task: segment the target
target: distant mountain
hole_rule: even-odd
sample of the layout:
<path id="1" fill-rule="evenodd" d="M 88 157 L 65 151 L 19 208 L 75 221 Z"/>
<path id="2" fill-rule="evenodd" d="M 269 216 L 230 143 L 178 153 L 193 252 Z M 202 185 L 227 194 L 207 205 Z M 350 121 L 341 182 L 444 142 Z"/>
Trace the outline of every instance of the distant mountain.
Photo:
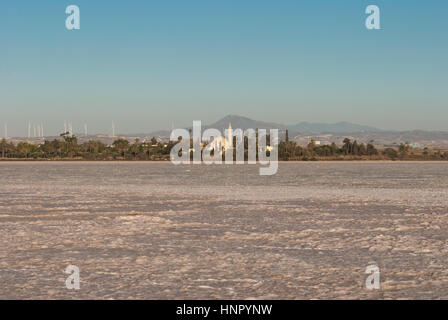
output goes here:
<path id="1" fill-rule="evenodd" d="M 383 130 L 374 127 L 356 124 L 348 122 L 328 123 L 318 123 L 302 122 L 292 125 L 286 125 L 270 122 L 257 121 L 246 117 L 235 115 L 229 115 L 206 127 L 215 128 L 221 130 L 226 129 L 230 122 L 233 128 L 237 128 L 246 129 L 250 128 L 257 129 L 255 128 L 268 129 L 278 129 L 283 130 L 288 129 L 293 132 L 302 132 L 325 133 L 342 133 L 365 132 L 383 132 Z"/>
<path id="2" fill-rule="evenodd" d="M 228 128 L 229 124 L 230 123 L 234 129 L 238 128 L 243 130 L 252 128 L 253 129 L 258 129 L 256 128 L 265 129 L 278 129 L 282 130 L 286 129 L 286 126 L 280 124 L 268 122 L 253 120 L 249 118 L 241 116 L 235 115 L 229 115 L 225 117 L 210 125 L 204 126 L 206 128 L 215 128 L 222 131 Z"/>
<path id="3" fill-rule="evenodd" d="M 242 130 L 251 129 L 267 129 L 265 130 L 273 129 L 286 130 L 287 127 L 285 125 L 269 122 L 259 121 L 251 119 L 246 117 L 235 115 L 228 115 L 213 123 L 209 125 L 202 123 L 202 130 L 209 128 L 214 128 L 220 130 L 222 133 L 231 124 L 233 129 L 244 129 Z M 161 130 L 159 131 L 151 132 L 149 136 L 169 137 L 171 132 L 166 130 Z M 189 127 L 185 129 L 192 129 Z"/>
<path id="4" fill-rule="evenodd" d="M 285 139 L 285 129 L 289 128 L 289 138 L 300 145 L 307 146 L 311 139 L 317 141 L 322 145 L 335 143 L 340 145 L 345 138 L 356 140 L 360 143 L 373 143 L 377 146 L 382 147 L 397 147 L 402 143 L 414 145 L 417 147 L 440 148 L 438 149 L 448 150 L 448 131 L 427 131 L 423 130 L 401 131 L 386 131 L 373 127 L 356 124 L 348 122 L 328 123 L 318 123 L 302 122 L 295 124 L 286 126 L 282 124 L 254 120 L 246 117 L 235 115 L 229 115 L 209 125 L 202 123 L 202 129 L 215 128 L 219 130 L 223 133 L 230 123 L 234 129 L 240 128 L 243 129 L 279 129 L 279 139 Z M 155 137 L 168 142 L 172 130 L 161 130 L 153 132 L 118 136 L 133 143 L 137 137 L 142 141 Z M 81 135 L 77 137 L 81 143 L 93 139 L 109 144 L 118 138 L 107 135 L 97 135 L 85 137 Z M 10 140 L 16 143 L 31 140 L 27 138 L 15 138 Z M 38 138 L 31 139 L 32 143 L 40 143 L 43 141 Z M 56 139 L 61 137 L 57 136 L 50 139 Z"/>
<path id="5" fill-rule="evenodd" d="M 289 125 L 288 129 L 292 131 L 302 132 L 323 133 L 343 133 L 366 132 L 383 132 L 383 130 L 373 127 L 346 122 L 330 123 L 319 123 L 301 122 L 294 125 Z"/>
<path id="6" fill-rule="evenodd" d="M 249 128 L 256 129 L 275 129 L 284 130 L 288 129 L 292 132 L 326 133 L 344 133 L 367 132 L 385 132 L 383 130 L 373 127 L 346 122 L 330 123 L 318 123 L 302 122 L 295 124 L 286 126 L 286 125 L 270 122 L 258 121 L 246 117 L 235 115 L 228 115 L 223 118 L 210 125 L 203 124 L 202 129 L 211 128 L 215 128 L 223 132 L 228 128 L 229 122 L 234 129 L 239 128 L 244 130 Z M 158 136 L 170 136 L 170 131 L 160 130 L 162 131 L 153 132 L 149 135 Z"/>

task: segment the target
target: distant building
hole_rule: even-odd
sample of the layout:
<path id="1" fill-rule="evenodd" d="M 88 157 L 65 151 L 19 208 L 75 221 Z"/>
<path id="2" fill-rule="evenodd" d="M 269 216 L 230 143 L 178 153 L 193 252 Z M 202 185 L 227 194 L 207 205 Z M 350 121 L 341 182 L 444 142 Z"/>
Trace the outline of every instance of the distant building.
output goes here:
<path id="1" fill-rule="evenodd" d="M 215 148 L 213 149 L 218 150 L 221 148 L 225 151 L 233 148 L 233 130 L 231 124 L 230 122 L 227 131 L 227 136 L 223 136 L 219 137 L 222 139 L 216 139 L 210 144 L 210 148 Z"/>

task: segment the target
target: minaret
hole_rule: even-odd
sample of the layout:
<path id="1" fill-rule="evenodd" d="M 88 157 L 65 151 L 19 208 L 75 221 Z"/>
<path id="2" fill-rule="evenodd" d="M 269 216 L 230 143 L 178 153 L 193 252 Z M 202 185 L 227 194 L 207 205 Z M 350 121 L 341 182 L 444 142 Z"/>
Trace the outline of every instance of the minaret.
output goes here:
<path id="1" fill-rule="evenodd" d="M 231 123 L 229 123 L 229 125 L 227 135 L 227 139 L 225 148 L 228 149 L 232 148 L 233 144 L 233 135 Z"/>

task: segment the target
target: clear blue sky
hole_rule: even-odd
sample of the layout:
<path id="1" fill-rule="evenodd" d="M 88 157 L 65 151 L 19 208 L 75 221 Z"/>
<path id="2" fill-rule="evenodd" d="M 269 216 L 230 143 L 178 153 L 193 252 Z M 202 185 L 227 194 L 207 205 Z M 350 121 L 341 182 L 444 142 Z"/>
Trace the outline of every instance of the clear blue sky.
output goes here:
<path id="1" fill-rule="evenodd" d="M 154 130 L 189 125 L 195 119 L 212 122 L 228 114 L 239 114 L 260 120 L 293 123 L 304 121 L 322 122 L 349 121 L 390 129 L 423 129 L 448 130 L 448 4 L 446 0 L 409 1 L 315 0 L 191 0 L 111 1 L 73 0 L 67 1 L 1 0 L 0 8 L 0 132 L 4 122 L 8 123 L 9 135 L 26 135 L 28 121 L 44 123 L 46 135 L 62 132 L 63 120 L 72 121 L 75 131 L 82 131 L 83 123 L 88 123 L 90 132 L 109 132 L 112 119 L 121 133 L 149 132 Z M 72 4 L 79 5 L 81 12 L 81 30 L 69 31 L 65 29 L 65 7 Z M 371 3 L 381 8 L 381 30 L 370 31 L 365 28 L 365 8 Z"/>

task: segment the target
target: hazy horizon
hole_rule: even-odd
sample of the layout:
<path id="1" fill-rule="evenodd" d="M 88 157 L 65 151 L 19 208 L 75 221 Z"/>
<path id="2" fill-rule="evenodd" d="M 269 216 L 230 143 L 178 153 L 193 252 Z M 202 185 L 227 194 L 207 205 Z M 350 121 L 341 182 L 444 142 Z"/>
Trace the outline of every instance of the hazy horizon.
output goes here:
<path id="1" fill-rule="evenodd" d="M 161 125 L 141 131 L 129 129 L 125 131 L 120 129 L 120 121 L 112 120 L 108 125 L 102 122 L 99 128 L 90 126 L 88 122 L 74 122 L 69 120 L 65 120 L 58 124 L 51 123 L 49 127 L 58 129 L 50 131 L 47 130 L 48 122 L 42 121 L 27 121 L 18 129 L 10 126 L 10 123 L 6 122 L 0 123 L 0 137 L 4 138 L 5 132 L 5 123 L 6 125 L 9 138 L 13 137 L 22 138 L 28 136 L 28 126 L 31 125 L 31 138 L 33 134 L 34 127 L 43 126 L 44 132 L 44 136 L 58 136 L 64 132 L 64 122 L 67 127 L 71 124 L 73 127 L 73 133 L 78 134 L 84 134 L 85 130 L 83 125 L 87 125 L 87 130 L 89 135 L 99 135 L 103 134 L 108 135 L 112 133 L 112 123 L 114 123 L 115 129 L 115 134 L 122 135 L 145 134 L 149 134 L 160 131 L 168 131 L 174 128 L 187 128 L 191 127 L 194 120 L 198 120 L 202 121 L 203 125 L 210 125 L 230 115 L 224 115 L 217 119 L 207 121 L 197 118 L 191 118 L 191 120 L 184 119 L 176 122 L 166 123 L 166 126 Z M 421 130 L 422 131 L 437 131 L 448 132 L 448 126 L 444 129 L 407 128 L 406 129 L 390 128 L 363 123 L 359 123 L 345 120 L 329 121 L 320 120 L 316 121 L 301 120 L 294 122 L 279 122 L 268 119 L 258 118 L 254 118 L 244 115 L 235 115 L 235 116 L 247 118 L 259 122 L 269 122 L 286 126 L 292 126 L 299 123 L 322 124 L 332 124 L 347 123 L 369 127 L 389 132 L 400 132 Z M 13 132 L 18 132 L 18 135 L 10 134 Z M 175 126 L 174 123 L 180 123 Z"/>
<path id="2" fill-rule="evenodd" d="M 430 130 L 420 129 L 398 130 L 386 129 L 379 127 L 371 126 L 361 123 L 355 123 L 346 121 L 326 122 L 321 122 L 301 121 L 286 123 L 282 123 L 251 118 L 239 115 L 227 115 L 210 122 L 202 122 L 202 126 L 209 126 L 214 124 L 214 123 L 224 119 L 229 116 L 236 117 L 248 118 L 248 120 L 252 120 L 258 122 L 272 123 L 289 127 L 289 130 L 293 132 L 298 131 L 290 127 L 300 124 L 306 123 L 314 125 L 335 125 L 345 123 L 381 130 L 377 132 L 402 132 L 419 130 L 426 131 L 433 131 L 448 132 L 448 130 Z M 65 121 L 65 123 L 62 123 L 58 132 L 48 134 L 44 130 L 44 137 L 55 136 L 60 136 L 60 134 L 64 132 L 64 124 L 69 132 L 69 125 L 72 125 L 74 135 L 84 135 L 84 124 L 80 124 L 77 126 L 69 121 Z M 128 135 L 151 134 L 161 131 L 165 131 L 169 132 L 172 128 L 167 127 L 160 129 L 153 130 L 151 129 L 139 132 L 138 131 L 122 132 L 116 122 L 114 120 L 115 131 L 115 135 Z M 92 128 L 88 127 L 88 135 L 112 135 L 112 123 L 110 123 L 109 128 L 104 131 L 99 131 Z M 26 124 L 26 134 L 15 136 L 8 134 L 9 138 L 26 138 L 28 134 L 28 121 Z M 201 120 L 199 119 L 193 119 L 190 123 L 187 122 L 185 125 L 176 126 L 175 128 L 191 128 L 193 120 Z M 30 138 L 39 137 L 39 135 L 35 136 L 33 132 L 34 126 L 32 122 L 29 123 L 31 124 L 30 131 Z M 38 125 L 43 125 L 43 123 L 35 123 L 36 127 L 36 130 L 39 130 Z M 339 133 L 343 131 L 337 130 L 339 131 L 321 131 L 324 132 L 328 132 Z M 3 131 L 0 137 L 4 137 L 4 126 Z M 362 130 L 358 131 L 349 131 L 352 132 L 362 132 Z M 229 121 L 230 124 L 233 121 Z M 9 126 L 8 128 L 8 132 L 9 134 Z"/>
<path id="3" fill-rule="evenodd" d="M 344 121 L 390 130 L 448 130 L 445 120 L 448 116 L 447 40 L 448 21 L 445 16 L 448 3 L 435 0 L 416 3 L 393 3 L 381 0 L 371 1 L 350 0 L 339 3 L 328 0 L 306 1 L 204 1 L 129 1 L 95 2 L 80 0 L 59 3 L 52 1 L 27 2 L 6 0 L 0 3 L 0 132 L 2 137 L 4 123 L 8 124 L 8 136 L 27 136 L 28 121 L 44 125 L 44 135 L 57 135 L 62 131 L 64 121 L 72 122 L 74 131 L 83 132 L 84 123 L 88 123 L 89 133 L 110 133 L 112 120 L 116 125 L 116 133 L 126 134 L 150 132 L 191 125 L 192 119 L 212 123 L 228 114 L 236 114 L 261 121 L 289 124 L 303 121 L 325 123 Z M 364 23 L 366 18 L 365 9 L 368 4 L 377 4 L 381 10 L 381 30 L 366 30 Z M 65 27 L 65 7 L 70 4 L 78 5 L 81 12 L 81 29 L 69 31 Z"/>

